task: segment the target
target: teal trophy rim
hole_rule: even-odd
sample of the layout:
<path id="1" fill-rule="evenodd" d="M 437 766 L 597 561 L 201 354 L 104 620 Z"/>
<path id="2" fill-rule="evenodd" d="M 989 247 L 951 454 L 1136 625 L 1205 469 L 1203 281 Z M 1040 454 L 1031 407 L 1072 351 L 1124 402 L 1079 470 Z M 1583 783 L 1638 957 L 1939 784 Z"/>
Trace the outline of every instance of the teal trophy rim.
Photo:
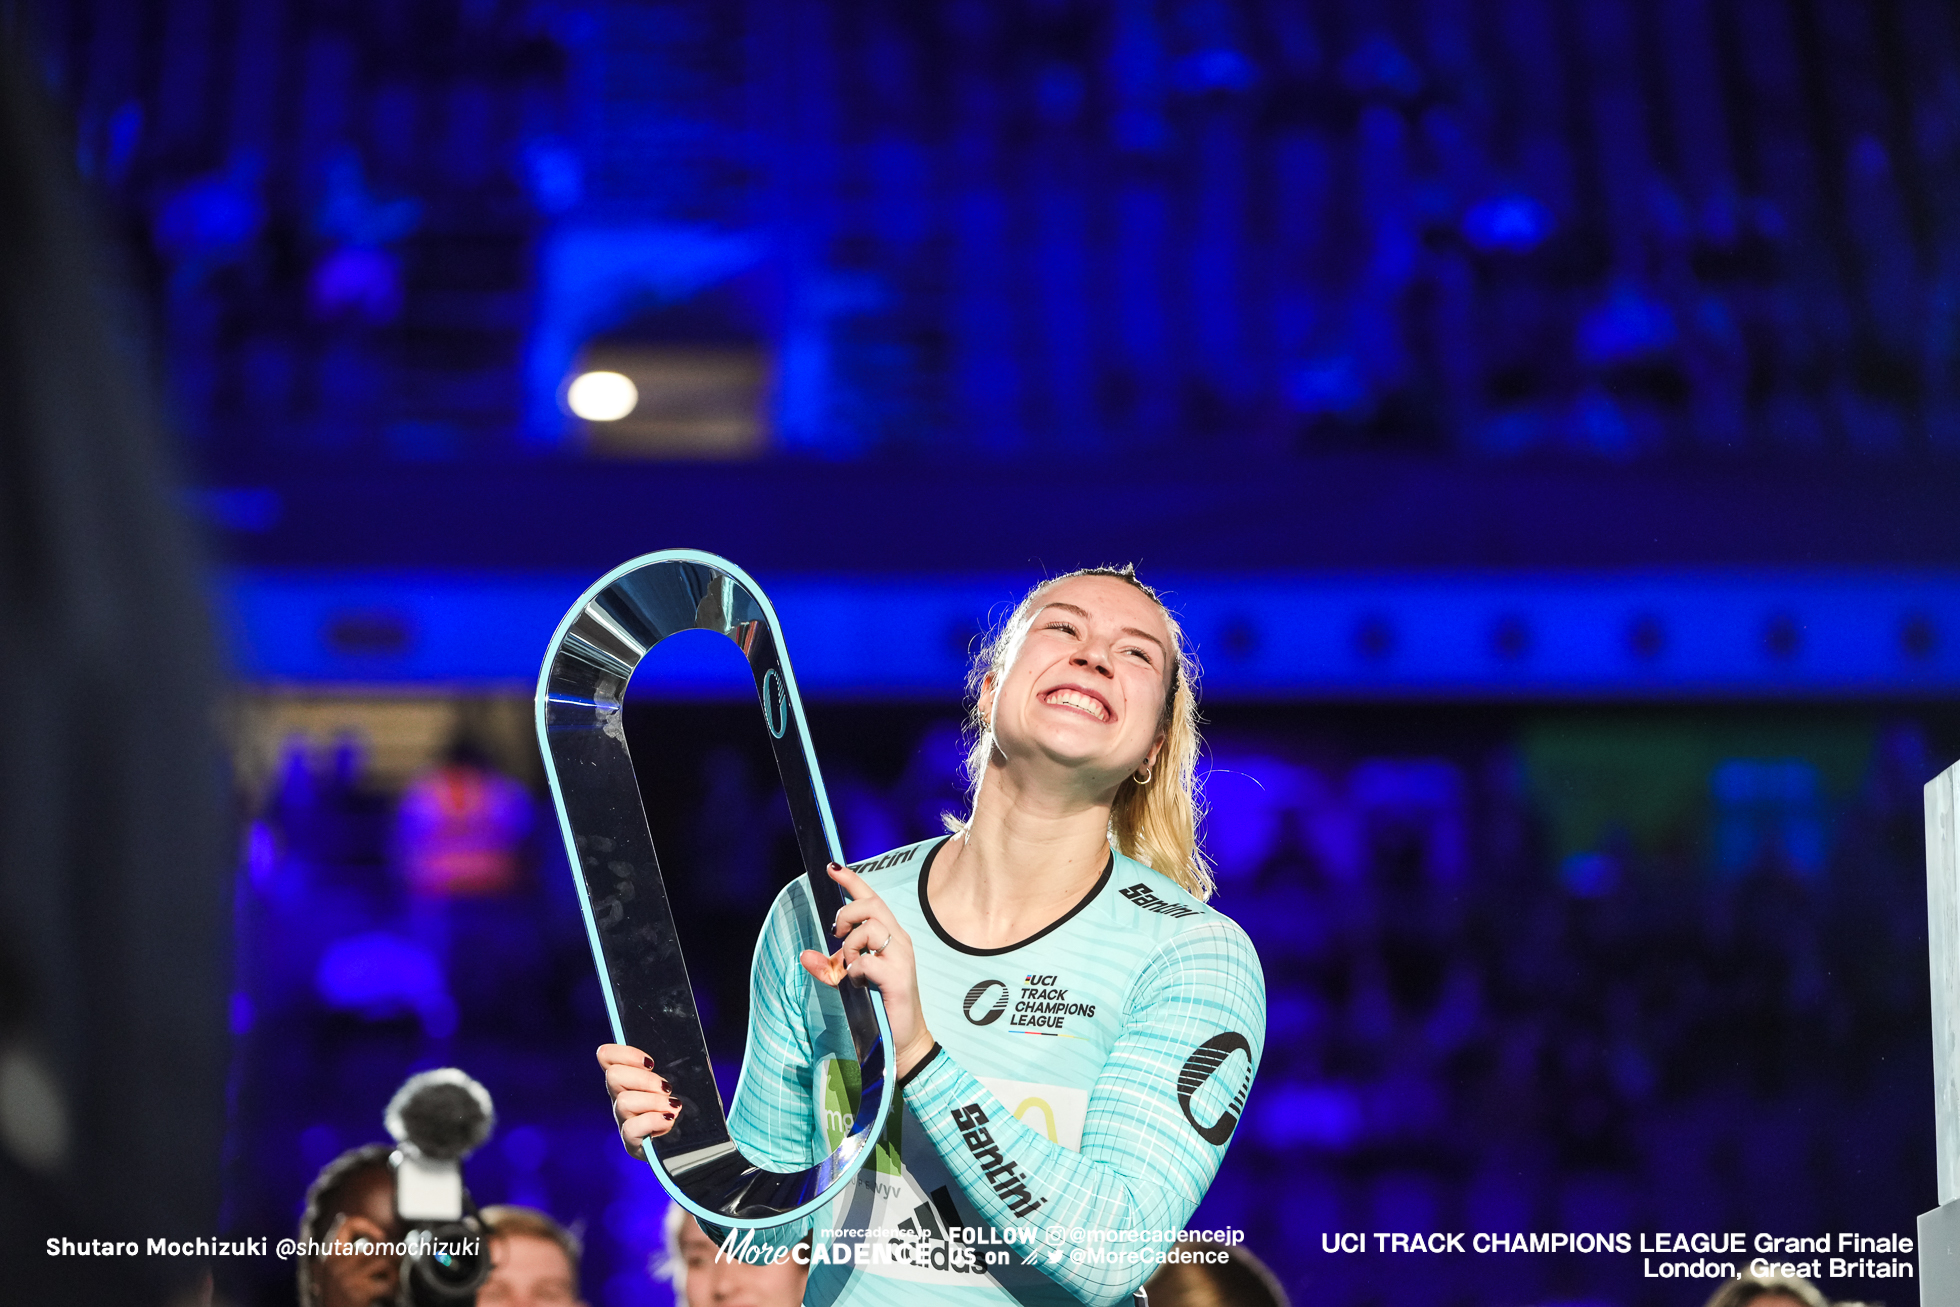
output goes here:
<path id="1" fill-rule="evenodd" d="M 549 681 L 568 633 L 589 604 L 621 580 L 647 568 L 671 562 L 706 566 L 734 580 L 755 600 L 773 634 L 785 699 L 799 722 L 806 722 L 796 679 L 777 615 L 765 592 L 743 569 L 724 557 L 702 550 L 675 548 L 640 555 L 611 569 L 582 592 L 558 623 L 543 657 L 534 702 L 534 717 L 546 777 L 590 945 L 603 982 L 606 969 L 599 928 L 582 880 L 581 861 L 548 737 Z M 861 1106 L 849 1131 L 825 1160 L 801 1170 L 807 1174 L 836 1163 L 834 1176 L 816 1195 L 787 1210 L 765 1217 L 733 1216 L 702 1205 L 683 1192 L 657 1154 L 652 1137 L 642 1142 L 642 1152 L 659 1183 L 676 1204 L 699 1219 L 723 1228 L 763 1230 L 798 1221 L 826 1207 L 857 1178 L 858 1172 L 874 1157 L 895 1097 L 895 1068 L 888 1059 L 895 1043 L 884 1003 L 876 988 L 866 992 L 887 1059 L 875 1113 L 866 1118 Z M 808 729 L 802 730 L 800 743 L 831 860 L 846 863 Z M 615 1042 L 625 1042 L 625 1031 L 611 983 L 600 984 Z"/>

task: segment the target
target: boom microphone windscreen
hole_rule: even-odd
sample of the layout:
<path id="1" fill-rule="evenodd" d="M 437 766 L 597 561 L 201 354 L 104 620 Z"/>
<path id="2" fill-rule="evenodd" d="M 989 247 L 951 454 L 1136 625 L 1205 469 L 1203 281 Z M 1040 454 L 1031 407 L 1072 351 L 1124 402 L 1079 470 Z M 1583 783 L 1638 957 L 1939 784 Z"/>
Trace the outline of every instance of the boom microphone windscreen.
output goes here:
<path id="1" fill-rule="evenodd" d="M 393 1096 L 384 1113 L 384 1126 L 407 1154 L 427 1161 L 458 1161 L 487 1140 L 495 1124 L 493 1101 L 486 1089 L 467 1074 L 457 1068 L 441 1068 L 412 1075 Z"/>

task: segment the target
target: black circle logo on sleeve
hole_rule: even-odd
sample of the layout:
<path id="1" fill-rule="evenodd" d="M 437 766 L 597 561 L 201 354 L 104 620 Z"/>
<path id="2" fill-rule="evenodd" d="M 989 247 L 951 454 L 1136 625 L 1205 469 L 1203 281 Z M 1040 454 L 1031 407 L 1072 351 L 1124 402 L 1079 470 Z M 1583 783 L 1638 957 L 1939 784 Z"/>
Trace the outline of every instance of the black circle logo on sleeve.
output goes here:
<path id="1" fill-rule="evenodd" d="M 1184 1063 L 1177 1078 L 1177 1094 L 1180 1107 L 1185 1117 L 1199 1136 L 1211 1145 L 1222 1146 L 1229 1140 L 1243 1109 L 1251 1077 L 1251 1050 L 1248 1040 L 1241 1033 L 1228 1031 L 1218 1034 L 1199 1046 Z M 1239 1086 L 1230 1103 L 1216 1120 L 1207 1126 L 1192 1115 L 1192 1099 L 1235 1052 L 1245 1054 L 1245 1070 Z"/>
<path id="2" fill-rule="evenodd" d="M 988 979 L 974 986 L 964 998 L 963 1012 L 969 1022 L 977 1026 L 985 1026 L 999 1019 L 1007 1010 L 1009 999 L 1008 986 L 1003 981 Z M 987 996 L 990 990 L 998 990 L 989 1001 Z"/>

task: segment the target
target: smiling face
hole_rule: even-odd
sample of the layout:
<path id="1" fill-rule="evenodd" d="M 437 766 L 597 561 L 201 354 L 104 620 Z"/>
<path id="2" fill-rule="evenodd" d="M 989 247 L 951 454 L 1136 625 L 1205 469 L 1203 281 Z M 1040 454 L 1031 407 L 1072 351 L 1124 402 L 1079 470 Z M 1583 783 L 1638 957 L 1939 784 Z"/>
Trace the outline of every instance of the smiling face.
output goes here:
<path id="1" fill-rule="evenodd" d="M 1172 639 L 1159 605 L 1131 584 L 1115 577 L 1090 575 L 1067 578 L 1037 593 L 1027 631 L 997 680 L 990 676 L 985 692 L 998 754 L 1010 767 L 1029 766 L 1066 773 L 1091 792 L 1106 792 L 1151 760 L 1160 744 L 1173 653 Z"/>

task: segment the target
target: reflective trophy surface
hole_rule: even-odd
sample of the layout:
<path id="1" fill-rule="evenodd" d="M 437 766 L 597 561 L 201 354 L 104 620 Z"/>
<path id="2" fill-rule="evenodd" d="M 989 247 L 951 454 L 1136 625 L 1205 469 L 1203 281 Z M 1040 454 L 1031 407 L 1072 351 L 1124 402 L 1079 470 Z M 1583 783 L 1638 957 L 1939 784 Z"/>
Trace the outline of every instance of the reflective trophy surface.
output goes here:
<path id="1" fill-rule="evenodd" d="M 662 640 L 686 630 L 709 630 L 730 638 L 747 660 L 789 808 L 802 870 L 817 912 L 798 927 L 821 952 L 831 950 L 826 926 L 845 900 L 824 867 L 844 860 L 776 615 L 756 583 L 726 559 L 695 550 L 669 550 L 638 557 L 607 574 L 586 591 L 563 618 L 546 652 L 536 697 L 536 720 L 547 774 L 617 1041 L 646 1050 L 683 1105 L 672 1131 L 646 1141 L 645 1154 L 661 1184 L 684 1209 L 721 1227 L 759 1228 L 801 1218 L 826 1204 L 870 1157 L 894 1102 L 886 1061 L 891 1030 L 879 995 L 856 982 L 833 988 L 808 978 L 807 1035 L 818 1065 L 814 1084 L 824 1083 L 824 1062 L 834 1058 L 858 1096 L 844 1135 L 827 1156 L 801 1169 L 777 1172 L 748 1159 L 730 1135 L 624 729 L 624 700 L 633 672 Z M 812 1088 L 813 1139 L 819 1099 Z"/>

